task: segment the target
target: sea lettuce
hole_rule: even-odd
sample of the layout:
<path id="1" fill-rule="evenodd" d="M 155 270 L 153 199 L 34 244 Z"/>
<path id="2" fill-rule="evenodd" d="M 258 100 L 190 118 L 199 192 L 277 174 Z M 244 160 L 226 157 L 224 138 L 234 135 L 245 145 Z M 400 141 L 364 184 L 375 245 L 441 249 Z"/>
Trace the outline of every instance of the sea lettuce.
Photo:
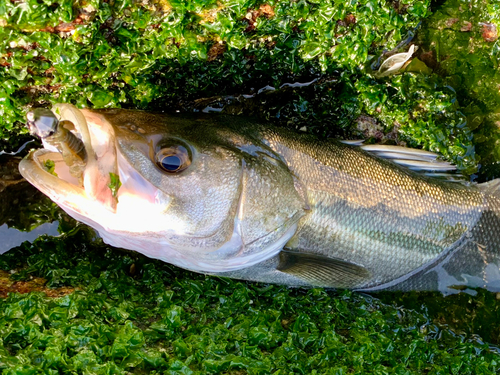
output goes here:
<path id="1" fill-rule="evenodd" d="M 498 10 L 492 2 L 475 2 L 460 14 L 461 1 L 449 0 L 430 13 L 430 1 L 297 1 L 293 3 L 245 1 L 208 2 L 166 2 L 96 1 L 72 2 L 3 1 L 0 19 L 0 64 L 6 69 L 0 70 L 0 134 L 6 148 L 13 149 L 20 145 L 16 135 L 24 133 L 24 113 L 30 107 L 68 101 L 81 107 L 124 107 L 166 111 L 191 110 L 193 101 L 214 96 L 252 94 L 264 86 L 279 87 L 285 83 L 317 81 L 314 85 L 318 89 L 286 95 L 272 106 L 261 100 L 248 114 L 260 114 L 276 124 L 299 128 L 309 124 L 309 130 L 321 136 L 333 135 L 354 138 L 363 136 L 363 116 L 370 116 L 382 134 L 371 141 L 384 141 L 437 151 L 456 164 L 464 174 L 476 173 L 480 164 L 495 165 L 500 159 L 500 153 L 494 145 L 497 138 L 495 123 L 497 43 L 486 41 L 482 38 L 484 25 L 494 25 Z M 409 47 L 398 44 L 413 33 L 420 48 L 415 61 L 398 74 L 388 78 L 376 79 L 371 67 L 381 54 L 398 46 L 402 52 Z M 465 24 L 470 17 L 471 31 L 461 31 Z M 470 46 L 464 46 L 470 34 L 474 36 Z M 473 74 L 465 74 L 471 66 L 478 67 Z M 337 83 L 331 93 L 332 79 Z"/>
<path id="2" fill-rule="evenodd" d="M 279 87 L 283 83 L 304 82 L 345 71 L 345 82 L 358 78 L 351 73 L 362 72 L 366 61 L 386 48 L 393 48 L 428 12 L 429 1 L 386 2 L 377 0 L 310 2 L 303 0 L 289 3 L 248 1 L 196 2 L 150 2 L 112 1 L 48 2 L 25 0 L 18 2 L 2 1 L 0 16 L 0 64 L 5 68 L 0 71 L 0 136 L 4 138 L 27 131 L 22 126 L 26 109 L 34 105 L 47 105 L 58 102 L 70 102 L 81 107 L 126 107 L 161 110 L 183 109 L 183 103 L 196 99 L 216 95 L 249 94 L 267 85 Z"/>
<path id="3" fill-rule="evenodd" d="M 458 335 L 447 327 L 442 317 L 433 321 L 430 317 L 408 309 L 384 304 L 374 298 L 350 292 L 329 292 L 322 289 L 292 289 L 282 286 L 247 283 L 191 273 L 135 253 L 112 249 L 93 238 L 92 230 L 81 226 L 59 238 L 40 238 L 32 244 L 27 243 L 0 256 L 0 281 L 8 269 L 12 273 L 0 289 L 0 366 L 3 374 L 60 373 L 104 374 L 115 373 L 209 374 L 216 373 L 279 374 L 336 374 L 359 373 L 402 374 L 421 373 L 492 374 L 498 371 L 499 356 L 496 350 L 469 331 Z M 453 315 L 461 318 L 465 326 L 466 316 Z"/>

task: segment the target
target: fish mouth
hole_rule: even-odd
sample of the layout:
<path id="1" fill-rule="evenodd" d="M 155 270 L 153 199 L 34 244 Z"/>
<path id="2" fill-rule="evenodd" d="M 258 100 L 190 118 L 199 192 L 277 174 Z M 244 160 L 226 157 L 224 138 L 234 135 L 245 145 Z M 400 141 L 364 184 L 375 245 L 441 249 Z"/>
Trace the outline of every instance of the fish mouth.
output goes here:
<path id="1" fill-rule="evenodd" d="M 118 170 L 114 129 L 97 113 L 86 110 L 80 110 L 69 104 L 56 104 L 52 109 L 60 121 L 65 120 L 71 122 L 74 126 L 72 133 L 81 140 L 85 148 L 87 156 L 84 166 L 78 176 L 70 172 L 70 167 L 64 159 L 62 154 L 53 148 L 47 147 L 43 149 L 31 151 L 29 155 L 20 162 L 19 169 L 24 178 L 48 196 L 70 214 L 84 219 L 96 215 L 116 212 L 117 199 L 111 188 L 113 175 L 118 177 Z M 52 164 L 53 168 L 47 168 Z"/>

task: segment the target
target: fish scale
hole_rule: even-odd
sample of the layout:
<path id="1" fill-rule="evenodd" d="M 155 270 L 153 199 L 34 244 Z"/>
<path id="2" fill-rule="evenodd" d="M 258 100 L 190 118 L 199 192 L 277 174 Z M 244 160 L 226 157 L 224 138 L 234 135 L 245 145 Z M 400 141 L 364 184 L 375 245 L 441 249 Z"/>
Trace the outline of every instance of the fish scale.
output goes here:
<path id="1" fill-rule="evenodd" d="M 458 246 L 462 237 L 473 229 L 488 206 L 482 193 L 478 190 L 455 184 L 430 179 L 402 168 L 392 163 L 378 159 L 356 147 L 330 141 L 323 143 L 312 137 L 283 131 L 269 133 L 265 136 L 271 148 L 285 159 L 290 169 L 306 186 L 311 207 L 310 213 L 301 219 L 297 233 L 290 241 L 290 249 L 310 253 L 323 254 L 365 266 L 374 277 L 359 285 L 347 285 L 352 288 L 368 288 L 382 285 L 412 272 Z"/>

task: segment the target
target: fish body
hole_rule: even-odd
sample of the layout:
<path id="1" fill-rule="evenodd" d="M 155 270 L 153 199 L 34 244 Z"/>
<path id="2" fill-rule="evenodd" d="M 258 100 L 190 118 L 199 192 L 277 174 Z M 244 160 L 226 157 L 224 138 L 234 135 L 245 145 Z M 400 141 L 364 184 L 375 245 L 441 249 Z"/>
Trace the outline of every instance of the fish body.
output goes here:
<path id="1" fill-rule="evenodd" d="M 50 197 L 72 216 L 96 229 L 107 244 L 141 252 L 146 255 L 197 272 L 248 280 L 297 286 L 317 286 L 363 290 L 397 289 L 402 290 L 439 290 L 446 292 L 457 286 L 485 287 L 500 291 L 500 201 L 496 181 L 483 185 L 452 183 L 424 176 L 360 149 L 334 140 L 321 141 L 311 135 L 297 133 L 238 117 L 215 115 L 168 115 L 118 109 L 97 111 L 81 110 L 62 104 L 54 111 L 75 124 L 75 132 L 86 146 L 87 165 L 79 178 L 72 177 L 58 151 L 37 150 L 21 163 L 20 170 L 24 177 Z M 55 161 L 57 176 L 44 171 L 43 162 L 49 159 Z M 121 186 L 114 193 L 110 186 L 111 176 L 119 176 Z"/>

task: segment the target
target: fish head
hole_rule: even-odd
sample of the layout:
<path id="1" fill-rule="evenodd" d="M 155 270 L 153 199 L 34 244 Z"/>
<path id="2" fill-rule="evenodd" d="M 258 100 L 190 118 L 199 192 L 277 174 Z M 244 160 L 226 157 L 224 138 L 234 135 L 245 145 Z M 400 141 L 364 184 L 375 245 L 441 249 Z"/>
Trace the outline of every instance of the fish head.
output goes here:
<path id="1" fill-rule="evenodd" d="M 276 255 L 296 231 L 298 221 L 304 214 L 305 203 L 294 178 L 283 161 L 260 139 L 258 132 L 224 117 L 176 116 L 118 109 L 106 110 L 79 110 L 69 104 L 61 104 L 52 109 L 60 118 L 75 125 L 73 132 L 82 140 L 87 154 L 85 168 L 76 177 L 61 154 L 49 146 L 31 153 L 20 165 L 20 171 L 26 179 L 47 195 L 71 216 L 97 230 L 105 242 L 111 245 L 141 252 L 146 255 L 188 269 L 205 273 L 230 271 L 247 267 Z M 49 161 L 55 165 L 54 174 L 47 170 L 46 166 Z"/>

